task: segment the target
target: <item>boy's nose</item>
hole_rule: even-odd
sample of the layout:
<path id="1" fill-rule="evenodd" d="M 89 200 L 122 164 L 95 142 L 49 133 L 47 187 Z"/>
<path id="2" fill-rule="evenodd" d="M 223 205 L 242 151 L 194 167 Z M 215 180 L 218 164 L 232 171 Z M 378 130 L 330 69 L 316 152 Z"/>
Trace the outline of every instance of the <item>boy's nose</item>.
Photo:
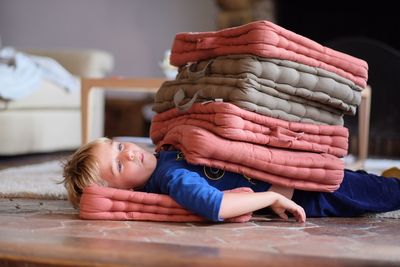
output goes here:
<path id="1" fill-rule="evenodd" d="M 135 156 L 133 152 L 131 151 L 126 151 L 126 155 L 128 160 L 134 160 Z"/>

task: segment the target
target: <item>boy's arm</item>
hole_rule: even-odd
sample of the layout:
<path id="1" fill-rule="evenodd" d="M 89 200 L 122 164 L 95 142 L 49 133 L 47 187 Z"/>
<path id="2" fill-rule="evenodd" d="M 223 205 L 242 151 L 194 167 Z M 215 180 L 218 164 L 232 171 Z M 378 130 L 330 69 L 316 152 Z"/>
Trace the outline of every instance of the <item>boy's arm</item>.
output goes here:
<path id="1" fill-rule="evenodd" d="M 246 193 L 234 193 L 228 192 L 224 193 L 221 204 L 219 212 L 219 217 L 225 219 L 237 216 L 258 210 L 266 207 L 270 207 L 277 215 L 286 220 L 288 219 L 286 211 L 292 214 L 298 222 L 305 222 L 306 218 L 305 212 L 303 208 L 287 198 L 282 195 L 275 192 L 267 191 L 268 192 Z"/>

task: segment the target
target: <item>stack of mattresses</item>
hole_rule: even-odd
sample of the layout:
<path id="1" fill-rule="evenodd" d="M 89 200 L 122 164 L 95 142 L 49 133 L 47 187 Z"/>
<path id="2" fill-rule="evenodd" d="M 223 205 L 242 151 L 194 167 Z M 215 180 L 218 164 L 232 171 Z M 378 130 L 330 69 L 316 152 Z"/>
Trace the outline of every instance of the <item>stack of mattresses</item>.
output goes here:
<path id="1" fill-rule="evenodd" d="M 153 118 L 150 135 L 158 150 L 165 145 L 171 145 L 181 150 L 188 162 L 241 173 L 247 177 L 263 180 L 272 183 L 306 190 L 333 191 L 340 185 L 343 177 L 344 164 L 341 158 L 348 153 L 348 130 L 343 127 L 343 114 L 354 115 L 361 100 L 361 93 L 367 82 L 368 64 L 364 61 L 328 48 L 267 21 L 259 21 L 242 26 L 214 32 L 192 33 L 180 33 L 175 36 L 170 62 L 180 68 L 176 80 L 165 82 L 157 92 L 153 108 L 158 114 Z"/>

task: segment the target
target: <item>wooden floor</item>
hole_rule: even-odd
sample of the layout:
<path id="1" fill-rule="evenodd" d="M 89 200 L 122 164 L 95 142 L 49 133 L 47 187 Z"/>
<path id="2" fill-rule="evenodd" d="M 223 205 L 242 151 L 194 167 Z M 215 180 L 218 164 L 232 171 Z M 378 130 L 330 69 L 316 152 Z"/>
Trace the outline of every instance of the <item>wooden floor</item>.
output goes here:
<path id="1" fill-rule="evenodd" d="M 400 219 L 356 218 L 311 218 L 304 224 L 293 222 L 283 222 L 274 217 L 256 217 L 250 222 L 241 224 L 171 223 L 125 221 L 94 221 L 80 220 L 77 211 L 73 209 L 67 201 L 59 200 L 19 199 L 0 198 L 0 266 L 189 266 L 338 266 L 400 266 Z M 1 168 L 17 165 L 17 162 L 24 163 L 27 159 L 0 159 Z M 40 161 L 40 157 L 30 157 L 30 162 Z"/>

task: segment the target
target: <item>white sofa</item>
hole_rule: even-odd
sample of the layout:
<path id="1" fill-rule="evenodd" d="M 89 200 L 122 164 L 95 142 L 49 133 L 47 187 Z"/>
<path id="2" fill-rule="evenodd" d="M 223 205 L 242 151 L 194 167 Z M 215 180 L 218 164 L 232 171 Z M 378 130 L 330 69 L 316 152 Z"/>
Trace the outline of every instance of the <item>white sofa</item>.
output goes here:
<path id="1" fill-rule="evenodd" d="M 51 152 L 76 149 L 81 143 L 81 124 L 80 101 L 80 92 L 70 93 L 49 81 L 43 80 L 40 88 L 29 96 L 20 100 L 7 102 L 0 99 L 0 156 L 6 156 L 33 153 Z M 114 62 L 113 56 L 108 52 L 92 49 L 80 50 L 76 49 L 67 50 L 63 49 L 53 50 L 30 50 L 24 49 L 25 53 L 50 57 L 56 60 L 70 72 L 81 78 L 85 77 L 98 78 L 104 77 L 112 71 Z M 92 138 L 103 135 L 104 93 L 100 90 L 95 90 L 92 98 L 91 112 L 99 115 L 91 122 Z"/>

